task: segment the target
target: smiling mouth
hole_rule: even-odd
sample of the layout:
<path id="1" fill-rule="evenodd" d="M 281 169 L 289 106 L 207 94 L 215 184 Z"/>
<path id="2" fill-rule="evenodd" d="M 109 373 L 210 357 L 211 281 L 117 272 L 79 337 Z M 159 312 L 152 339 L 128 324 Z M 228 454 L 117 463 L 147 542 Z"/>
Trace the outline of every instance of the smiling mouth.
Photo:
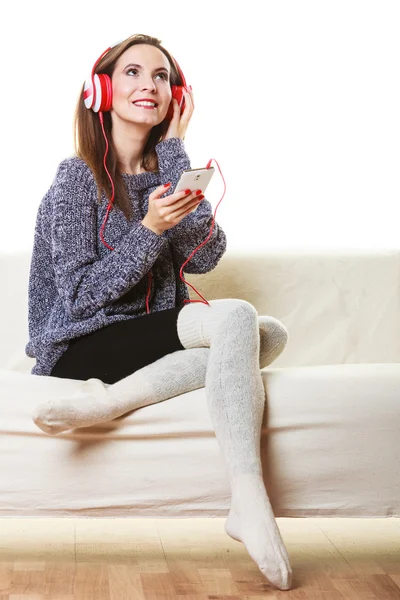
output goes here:
<path id="1" fill-rule="evenodd" d="M 156 109 L 158 105 L 153 106 L 149 105 L 143 105 L 132 103 L 135 107 L 147 109 L 151 110 L 155 110 Z"/>

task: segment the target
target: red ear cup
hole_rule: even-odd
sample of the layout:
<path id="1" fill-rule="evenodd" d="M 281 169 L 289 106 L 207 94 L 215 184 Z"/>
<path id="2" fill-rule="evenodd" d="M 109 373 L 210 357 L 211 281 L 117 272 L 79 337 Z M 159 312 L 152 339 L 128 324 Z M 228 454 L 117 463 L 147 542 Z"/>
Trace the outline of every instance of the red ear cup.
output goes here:
<path id="1" fill-rule="evenodd" d="M 96 102 L 95 109 L 98 105 L 97 111 L 109 111 L 112 107 L 112 82 L 110 77 L 106 74 L 99 74 L 100 87 L 101 91 L 101 97 L 99 101 L 96 98 Z"/>
<path id="2" fill-rule="evenodd" d="M 84 92 L 84 101 L 86 108 L 91 109 L 95 112 L 104 111 L 109 111 L 112 106 L 112 85 L 111 78 L 106 74 L 94 74 L 93 80 L 91 78 L 85 81 Z"/>
<path id="3" fill-rule="evenodd" d="M 185 98 L 183 92 L 184 89 L 183 86 L 171 85 L 172 93 L 172 98 L 177 100 L 178 104 L 180 107 L 180 113 L 182 116 L 185 106 Z M 173 119 L 173 110 L 172 99 L 168 111 L 165 119 L 168 123 Z"/>

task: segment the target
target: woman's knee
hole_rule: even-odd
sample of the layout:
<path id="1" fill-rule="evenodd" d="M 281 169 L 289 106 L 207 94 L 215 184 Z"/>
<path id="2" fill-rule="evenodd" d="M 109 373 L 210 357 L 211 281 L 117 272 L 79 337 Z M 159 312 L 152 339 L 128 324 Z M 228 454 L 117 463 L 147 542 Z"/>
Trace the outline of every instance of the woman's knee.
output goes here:
<path id="1" fill-rule="evenodd" d="M 231 326 L 239 331 L 242 327 L 238 327 L 238 321 L 247 328 L 258 327 L 258 313 L 254 306 L 245 300 L 232 298 L 209 300 L 209 306 L 203 303 L 196 303 L 188 304 L 180 311 L 177 324 L 178 336 L 184 348 L 204 347 L 210 347 L 212 339 L 221 326 L 227 326 L 229 330 Z"/>
<path id="2" fill-rule="evenodd" d="M 230 298 L 218 299 L 210 301 L 211 308 L 215 308 L 214 312 L 218 314 L 220 322 L 225 321 L 231 318 L 236 319 L 238 313 L 242 314 L 244 318 L 252 318 L 254 322 L 257 322 L 258 317 L 258 313 L 255 307 L 249 302 L 242 299 Z"/>

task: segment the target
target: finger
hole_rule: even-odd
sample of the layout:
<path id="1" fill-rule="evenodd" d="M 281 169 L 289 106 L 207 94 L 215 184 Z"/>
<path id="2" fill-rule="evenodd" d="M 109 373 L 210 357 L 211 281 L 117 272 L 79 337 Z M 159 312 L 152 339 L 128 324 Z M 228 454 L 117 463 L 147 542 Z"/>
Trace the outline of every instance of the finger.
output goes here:
<path id="1" fill-rule="evenodd" d="M 160 198 L 157 203 L 157 206 L 164 207 L 172 206 L 172 205 L 176 203 L 178 207 L 179 206 L 180 206 L 186 202 L 187 202 L 187 198 L 190 194 L 187 194 L 185 190 L 180 191 L 182 192 L 176 192 L 176 194 L 170 194 L 169 196 L 165 196 L 165 198 Z"/>
<path id="2" fill-rule="evenodd" d="M 166 188 L 164 184 L 158 187 L 149 195 L 149 199 L 151 200 L 160 198 L 163 194 L 168 192 L 170 188 L 170 186 L 167 187 Z"/>
<path id="3" fill-rule="evenodd" d="M 188 212 L 190 212 L 194 209 L 192 208 L 197 208 L 198 204 L 203 200 L 199 198 L 201 197 L 198 197 L 194 198 L 190 199 L 192 200 L 187 201 L 185 205 L 184 206 L 184 210 Z"/>
<path id="4" fill-rule="evenodd" d="M 163 196 L 170 191 L 171 185 L 165 188 L 165 185 L 161 185 L 152 192 L 149 196 L 149 202 L 157 201 L 157 206 L 161 207 L 168 206 L 178 199 L 176 197 L 182 198 L 184 195 L 184 191 L 176 194 L 171 194 L 167 196 Z"/>
<path id="5" fill-rule="evenodd" d="M 192 104 L 192 110 L 194 110 L 195 106 L 193 92 L 192 90 L 188 90 L 188 92 L 191 104 Z"/>
<path id="6" fill-rule="evenodd" d="M 170 191 L 171 187 L 171 186 L 170 182 L 166 182 L 170 184 L 166 188 L 164 184 L 159 186 L 150 194 L 149 198 L 158 198 L 164 194 L 165 194 Z"/>
<path id="7" fill-rule="evenodd" d="M 187 214 L 189 214 L 195 211 L 198 207 L 202 200 L 197 199 L 192 201 L 187 204 Z"/>
<path id="8" fill-rule="evenodd" d="M 170 206 L 175 203 L 181 201 L 185 202 L 190 194 L 186 193 L 186 192 L 187 191 L 183 190 L 182 191 L 171 194 L 161 199 L 162 201 L 162 205 L 160 201 L 160 206 Z"/>
<path id="9" fill-rule="evenodd" d="M 185 101 L 183 113 L 182 113 L 180 121 L 181 123 L 185 123 L 189 121 L 192 113 L 193 111 L 191 102 L 189 94 L 185 90 L 183 87 L 183 94 Z"/>
<path id="10" fill-rule="evenodd" d="M 185 104 L 186 102 L 184 114 L 188 112 L 189 112 L 190 116 L 192 114 L 194 106 L 192 97 L 189 91 L 185 90 L 187 91 L 184 91 L 185 99 Z"/>
<path id="11" fill-rule="evenodd" d="M 188 100 L 191 104 L 193 109 L 194 109 L 194 105 L 193 92 L 189 88 L 185 88 L 187 93 L 187 98 Z"/>
<path id="12" fill-rule="evenodd" d="M 175 123 L 179 123 L 180 117 L 180 107 L 178 102 L 174 97 L 173 102 L 173 113 L 172 122 L 173 120 L 175 125 Z"/>
<path id="13" fill-rule="evenodd" d="M 171 218 L 174 220 L 180 217 L 188 214 L 198 207 L 199 201 L 195 200 L 197 201 L 192 200 L 191 202 L 187 202 L 184 206 L 180 206 L 177 210 L 171 213 L 170 214 Z"/>

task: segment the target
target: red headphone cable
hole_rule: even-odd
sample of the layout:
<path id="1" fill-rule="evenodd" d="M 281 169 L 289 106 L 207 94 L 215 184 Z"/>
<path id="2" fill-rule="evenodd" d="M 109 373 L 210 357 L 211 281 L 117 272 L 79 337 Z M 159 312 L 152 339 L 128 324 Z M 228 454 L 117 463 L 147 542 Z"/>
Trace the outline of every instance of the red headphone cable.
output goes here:
<path id="1" fill-rule="evenodd" d="M 180 269 L 180 276 L 183 282 L 190 286 L 203 300 L 183 300 L 184 304 L 193 302 L 198 303 L 198 302 L 206 304 L 210 306 L 208 301 L 188 282 L 184 278 L 182 274 L 184 266 L 187 264 L 197 250 L 203 246 L 209 239 L 212 234 L 215 222 L 215 217 L 217 209 L 225 194 L 226 188 L 225 180 L 223 176 L 217 160 L 211 158 L 207 164 L 206 169 L 210 168 L 212 161 L 215 160 L 224 183 L 224 192 L 216 207 L 213 215 L 213 219 L 209 234 L 205 240 L 193 250 L 190 256 L 183 264 Z M 104 123 L 102 111 L 98 112 L 103 134 L 106 144 L 106 148 L 103 161 L 103 164 L 111 183 L 112 189 L 112 193 L 104 220 L 100 232 L 100 237 L 103 244 L 110 250 L 114 250 L 114 248 L 108 245 L 104 239 L 103 232 L 110 211 L 114 200 L 115 190 L 113 181 L 106 165 L 106 159 L 108 152 L 109 146 L 104 127 Z M 148 290 L 146 298 L 146 304 L 147 314 L 150 314 L 149 302 L 149 298 L 151 290 L 152 277 L 151 270 L 148 272 L 149 282 Z"/>

